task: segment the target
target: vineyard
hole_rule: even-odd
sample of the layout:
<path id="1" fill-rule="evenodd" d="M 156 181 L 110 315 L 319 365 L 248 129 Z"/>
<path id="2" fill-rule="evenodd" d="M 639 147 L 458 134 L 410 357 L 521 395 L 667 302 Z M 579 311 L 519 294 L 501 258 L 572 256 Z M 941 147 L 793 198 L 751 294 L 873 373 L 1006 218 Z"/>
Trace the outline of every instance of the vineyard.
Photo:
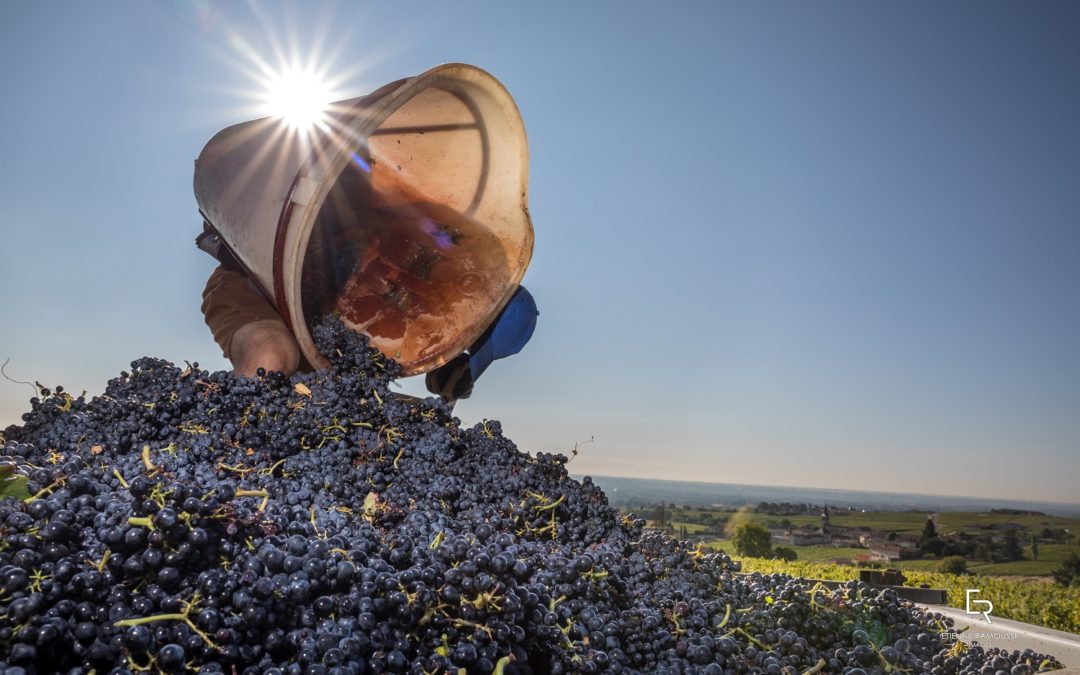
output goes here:
<path id="1" fill-rule="evenodd" d="M 1064 588 L 1060 585 L 999 577 L 972 575 L 956 575 L 934 572 L 904 571 L 907 585 L 925 585 L 946 590 L 950 606 L 964 608 L 966 588 L 979 588 L 981 597 L 990 599 L 994 604 L 994 615 L 1023 622 L 1080 634 L 1080 588 Z M 737 558 L 745 572 L 779 573 L 802 577 L 830 580 L 852 580 L 858 578 L 858 568 L 844 565 L 798 561 L 787 562 L 754 558 Z"/>

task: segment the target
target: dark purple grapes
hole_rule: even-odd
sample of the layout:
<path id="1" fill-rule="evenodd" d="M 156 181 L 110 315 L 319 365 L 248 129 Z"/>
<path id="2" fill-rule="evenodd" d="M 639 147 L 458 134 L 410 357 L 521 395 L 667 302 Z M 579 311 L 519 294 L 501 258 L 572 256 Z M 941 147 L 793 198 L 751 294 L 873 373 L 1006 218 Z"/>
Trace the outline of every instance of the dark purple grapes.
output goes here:
<path id="1" fill-rule="evenodd" d="M 321 352 L 333 356 L 330 370 L 287 377 L 271 371 L 250 379 L 142 357 L 91 400 L 43 388 L 20 425 L 4 430 L 3 460 L 25 477 L 28 497 L 0 500 L 0 673 L 174 672 L 275 673 L 546 673 L 615 672 L 791 675 L 808 671 L 874 675 L 892 670 L 949 675 L 995 672 L 1023 675 L 1060 665 L 1039 653 L 956 647 L 943 620 L 889 594 L 855 583 L 825 593 L 789 576 L 740 575 L 726 555 L 697 551 L 616 511 L 592 480 L 569 479 L 564 455 L 521 453 L 493 420 L 465 429 L 439 399 L 404 400 L 388 390 L 398 367 L 341 324 L 330 320 L 313 330 Z"/>

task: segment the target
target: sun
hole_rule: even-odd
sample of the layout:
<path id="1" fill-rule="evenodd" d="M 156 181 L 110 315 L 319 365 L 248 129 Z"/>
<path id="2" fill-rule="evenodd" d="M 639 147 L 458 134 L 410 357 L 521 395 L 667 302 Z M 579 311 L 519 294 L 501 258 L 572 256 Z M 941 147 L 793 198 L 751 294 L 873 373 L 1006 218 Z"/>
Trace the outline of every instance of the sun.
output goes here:
<path id="1" fill-rule="evenodd" d="M 325 122 L 326 112 L 332 100 L 333 94 L 330 85 L 311 69 L 289 69 L 268 79 L 264 110 L 269 115 L 279 117 L 290 127 L 299 131 L 307 131 Z"/>

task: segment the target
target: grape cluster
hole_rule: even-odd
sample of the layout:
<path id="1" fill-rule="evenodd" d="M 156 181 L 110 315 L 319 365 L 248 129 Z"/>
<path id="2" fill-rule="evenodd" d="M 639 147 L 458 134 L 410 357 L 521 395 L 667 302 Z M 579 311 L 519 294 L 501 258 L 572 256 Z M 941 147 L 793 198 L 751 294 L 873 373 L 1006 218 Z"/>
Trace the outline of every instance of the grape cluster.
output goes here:
<path id="1" fill-rule="evenodd" d="M 0 673 L 284 673 L 291 674 L 636 672 L 787 675 L 816 672 L 874 675 L 900 670 L 938 675 L 1025 675 L 1061 665 L 1045 655 L 967 648 L 946 633 L 949 622 L 885 592 L 854 583 L 834 591 L 783 575 L 741 575 L 727 556 L 693 548 L 612 509 L 598 485 L 569 478 L 564 455 L 521 453 L 492 420 L 465 429 L 439 399 L 407 400 L 388 391 L 397 366 L 337 321 L 326 321 L 313 332 L 321 352 L 333 357 L 331 369 L 287 378 L 279 372 L 245 378 L 143 357 L 92 399 L 43 388 L 20 424 L 3 432 L 5 495 L 0 501 Z"/>

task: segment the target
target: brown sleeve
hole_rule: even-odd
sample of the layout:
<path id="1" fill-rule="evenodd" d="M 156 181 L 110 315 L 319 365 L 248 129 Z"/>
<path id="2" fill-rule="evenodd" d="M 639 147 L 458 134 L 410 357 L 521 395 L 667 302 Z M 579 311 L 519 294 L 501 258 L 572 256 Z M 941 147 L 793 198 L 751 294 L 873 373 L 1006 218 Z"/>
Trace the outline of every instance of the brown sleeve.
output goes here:
<path id="1" fill-rule="evenodd" d="M 219 266 L 211 274 L 203 292 L 201 309 L 206 323 L 213 335 L 214 339 L 221 348 L 224 356 L 231 359 L 230 348 L 233 336 L 240 327 L 253 322 L 267 320 L 276 320 L 284 324 L 276 310 L 265 298 L 246 275 Z"/>

